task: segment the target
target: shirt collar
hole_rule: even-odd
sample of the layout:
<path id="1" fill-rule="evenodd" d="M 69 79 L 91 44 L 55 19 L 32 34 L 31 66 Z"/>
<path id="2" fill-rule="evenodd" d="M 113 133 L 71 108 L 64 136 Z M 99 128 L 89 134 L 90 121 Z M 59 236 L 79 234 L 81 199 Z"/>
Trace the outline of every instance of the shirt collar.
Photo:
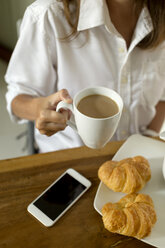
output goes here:
<path id="1" fill-rule="evenodd" d="M 132 41 L 129 48 L 129 51 L 132 51 L 134 47 L 148 35 L 153 29 L 153 25 L 152 20 L 151 18 L 147 7 L 144 7 L 142 10 L 138 20 L 136 26 L 132 39 Z"/>
<path id="2" fill-rule="evenodd" d="M 95 27 L 105 24 L 106 16 L 106 10 L 107 6 L 105 0 L 81 0 L 80 3 L 80 11 L 78 25 L 77 30 L 80 31 Z"/>
<path id="3" fill-rule="evenodd" d="M 153 30 L 153 25 L 151 17 L 147 7 L 144 7 L 142 10 L 138 20 L 137 23 L 134 34 L 134 36 L 137 36 L 142 39 L 143 38 Z"/>
<path id="4" fill-rule="evenodd" d="M 118 34 L 110 18 L 106 0 L 81 0 L 80 3 L 80 11 L 78 25 L 77 30 L 80 31 L 96 27 L 101 25 L 105 25 L 111 33 L 112 32 Z M 135 31 L 134 36 L 140 40 L 142 39 L 153 30 L 152 20 L 149 13 L 149 12 L 146 6 L 142 10 L 137 23 Z"/>

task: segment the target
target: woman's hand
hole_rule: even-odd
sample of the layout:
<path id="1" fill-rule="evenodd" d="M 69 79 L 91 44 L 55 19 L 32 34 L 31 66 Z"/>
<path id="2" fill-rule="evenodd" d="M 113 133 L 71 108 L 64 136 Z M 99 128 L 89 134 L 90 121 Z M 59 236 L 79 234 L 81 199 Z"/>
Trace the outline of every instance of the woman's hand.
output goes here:
<path id="1" fill-rule="evenodd" d="M 60 112 L 56 112 L 56 107 L 59 102 L 63 100 L 64 101 L 68 103 L 72 103 L 72 100 L 67 90 L 63 89 L 47 97 L 44 97 L 40 99 L 38 107 L 36 122 L 36 127 L 40 132 L 40 133 L 45 135 L 50 136 L 54 134 L 59 131 L 64 130 L 67 124 L 66 123 L 70 116 L 70 111 L 64 110 L 63 110 L 59 113 Z"/>

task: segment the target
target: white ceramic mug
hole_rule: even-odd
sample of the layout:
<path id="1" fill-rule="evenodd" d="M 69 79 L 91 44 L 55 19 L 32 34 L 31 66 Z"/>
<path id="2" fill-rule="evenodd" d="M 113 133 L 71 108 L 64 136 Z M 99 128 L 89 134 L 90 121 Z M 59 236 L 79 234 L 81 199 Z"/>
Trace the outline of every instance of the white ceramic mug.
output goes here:
<path id="1" fill-rule="evenodd" d="M 67 124 L 75 130 L 76 130 L 82 139 L 85 145 L 91 148 L 96 149 L 104 147 L 116 131 L 121 115 L 123 107 L 123 103 L 122 99 L 119 94 L 115 92 L 115 91 L 108 88 L 102 87 L 93 87 L 91 88 L 86 88 L 82 90 L 75 95 L 73 100 L 73 104 L 68 104 L 62 101 L 58 103 L 56 110 L 57 111 L 58 111 L 62 108 L 63 109 L 67 109 L 71 110 L 72 114 L 73 114 L 70 119 L 71 120 L 68 120 Z M 118 113 L 112 116 L 105 118 L 93 118 L 85 115 L 80 112 L 77 108 L 77 106 L 81 99 L 85 97 L 91 95 L 95 95 L 93 94 L 97 94 L 106 96 L 110 98 L 115 101 L 118 106 L 119 111 L 118 112 Z"/>

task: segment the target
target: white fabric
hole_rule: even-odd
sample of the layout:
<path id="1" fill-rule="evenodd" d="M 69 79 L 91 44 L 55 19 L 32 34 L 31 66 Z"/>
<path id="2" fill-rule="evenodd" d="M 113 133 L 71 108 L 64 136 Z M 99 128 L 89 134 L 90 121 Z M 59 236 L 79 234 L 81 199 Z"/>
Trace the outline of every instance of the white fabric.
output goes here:
<path id="1" fill-rule="evenodd" d="M 78 25 L 78 30 L 81 31 L 78 37 L 69 42 L 62 42 L 60 38 L 64 37 L 71 31 L 63 15 L 62 4 L 54 0 L 38 0 L 28 7 L 25 13 L 21 27 L 20 37 L 13 53 L 5 78 L 8 84 L 7 101 L 7 108 L 12 119 L 21 123 L 26 120 L 20 120 L 12 114 L 11 107 L 11 102 L 15 96 L 25 93 L 37 96 L 46 96 L 55 92 L 63 88 L 67 89 L 72 97 L 80 90 L 85 87 L 96 85 L 105 86 L 115 90 L 120 94 L 124 102 L 124 108 L 122 117 L 117 132 L 112 139 L 123 139 L 134 133 L 138 133 L 148 125 L 155 115 L 155 106 L 161 99 L 165 101 L 165 43 L 163 43 L 153 50 L 142 50 L 136 46 L 152 29 L 152 22 L 147 7 L 143 9 L 139 18 L 129 49 L 127 50 L 125 41 L 117 31 L 111 21 L 105 0 L 81 0 L 80 15 Z M 41 136 L 36 129 L 36 140 L 39 146 L 41 152 L 44 152 L 74 147 L 82 145 L 80 138 L 69 126 L 63 131 L 58 133 L 51 137 Z"/>

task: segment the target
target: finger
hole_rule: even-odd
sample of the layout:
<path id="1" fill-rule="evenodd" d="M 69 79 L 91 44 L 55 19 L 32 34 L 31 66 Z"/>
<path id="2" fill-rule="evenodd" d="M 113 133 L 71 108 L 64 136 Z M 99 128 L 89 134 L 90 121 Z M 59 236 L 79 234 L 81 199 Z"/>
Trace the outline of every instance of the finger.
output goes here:
<path id="1" fill-rule="evenodd" d="M 67 90 L 65 89 L 63 89 L 59 91 L 61 99 L 62 100 L 68 103 L 72 103 L 72 99 Z"/>
<path id="2" fill-rule="evenodd" d="M 45 135 L 49 137 L 55 134 L 55 132 L 47 132 Z"/>
<path id="3" fill-rule="evenodd" d="M 50 136 L 58 132 L 59 131 L 63 131 L 66 127 L 67 126 L 63 124 L 47 123 L 46 123 L 44 127 L 40 129 L 37 129 L 41 132 L 40 133 L 45 135 Z"/>
<path id="4" fill-rule="evenodd" d="M 49 106 L 50 110 L 52 108 L 54 109 L 60 101 L 64 101 L 68 103 L 72 103 L 73 101 L 71 97 L 66 89 L 63 89 L 59 91 L 52 95 L 51 94 L 51 98 Z"/>
<path id="5" fill-rule="evenodd" d="M 69 109 L 65 110 L 67 109 L 61 109 L 63 108 L 59 109 L 59 112 L 64 115 L 65 119 L 68 120 L 70 119 L 72 113 Z"/>
<path id="6" fill-rule="evenodd" d="M 45 109 L 47 110 L 43 110 L 41 111 L 39 116 L 37 120 L 36 121 L 36 122 L 41 124 L 44 123 L 52 122 L 53 123 L 66 124 L 67 118 L 67 114 L 57 112 L 53 110 Z M 66 110 L 65 112 L 67 112 Z"/>

